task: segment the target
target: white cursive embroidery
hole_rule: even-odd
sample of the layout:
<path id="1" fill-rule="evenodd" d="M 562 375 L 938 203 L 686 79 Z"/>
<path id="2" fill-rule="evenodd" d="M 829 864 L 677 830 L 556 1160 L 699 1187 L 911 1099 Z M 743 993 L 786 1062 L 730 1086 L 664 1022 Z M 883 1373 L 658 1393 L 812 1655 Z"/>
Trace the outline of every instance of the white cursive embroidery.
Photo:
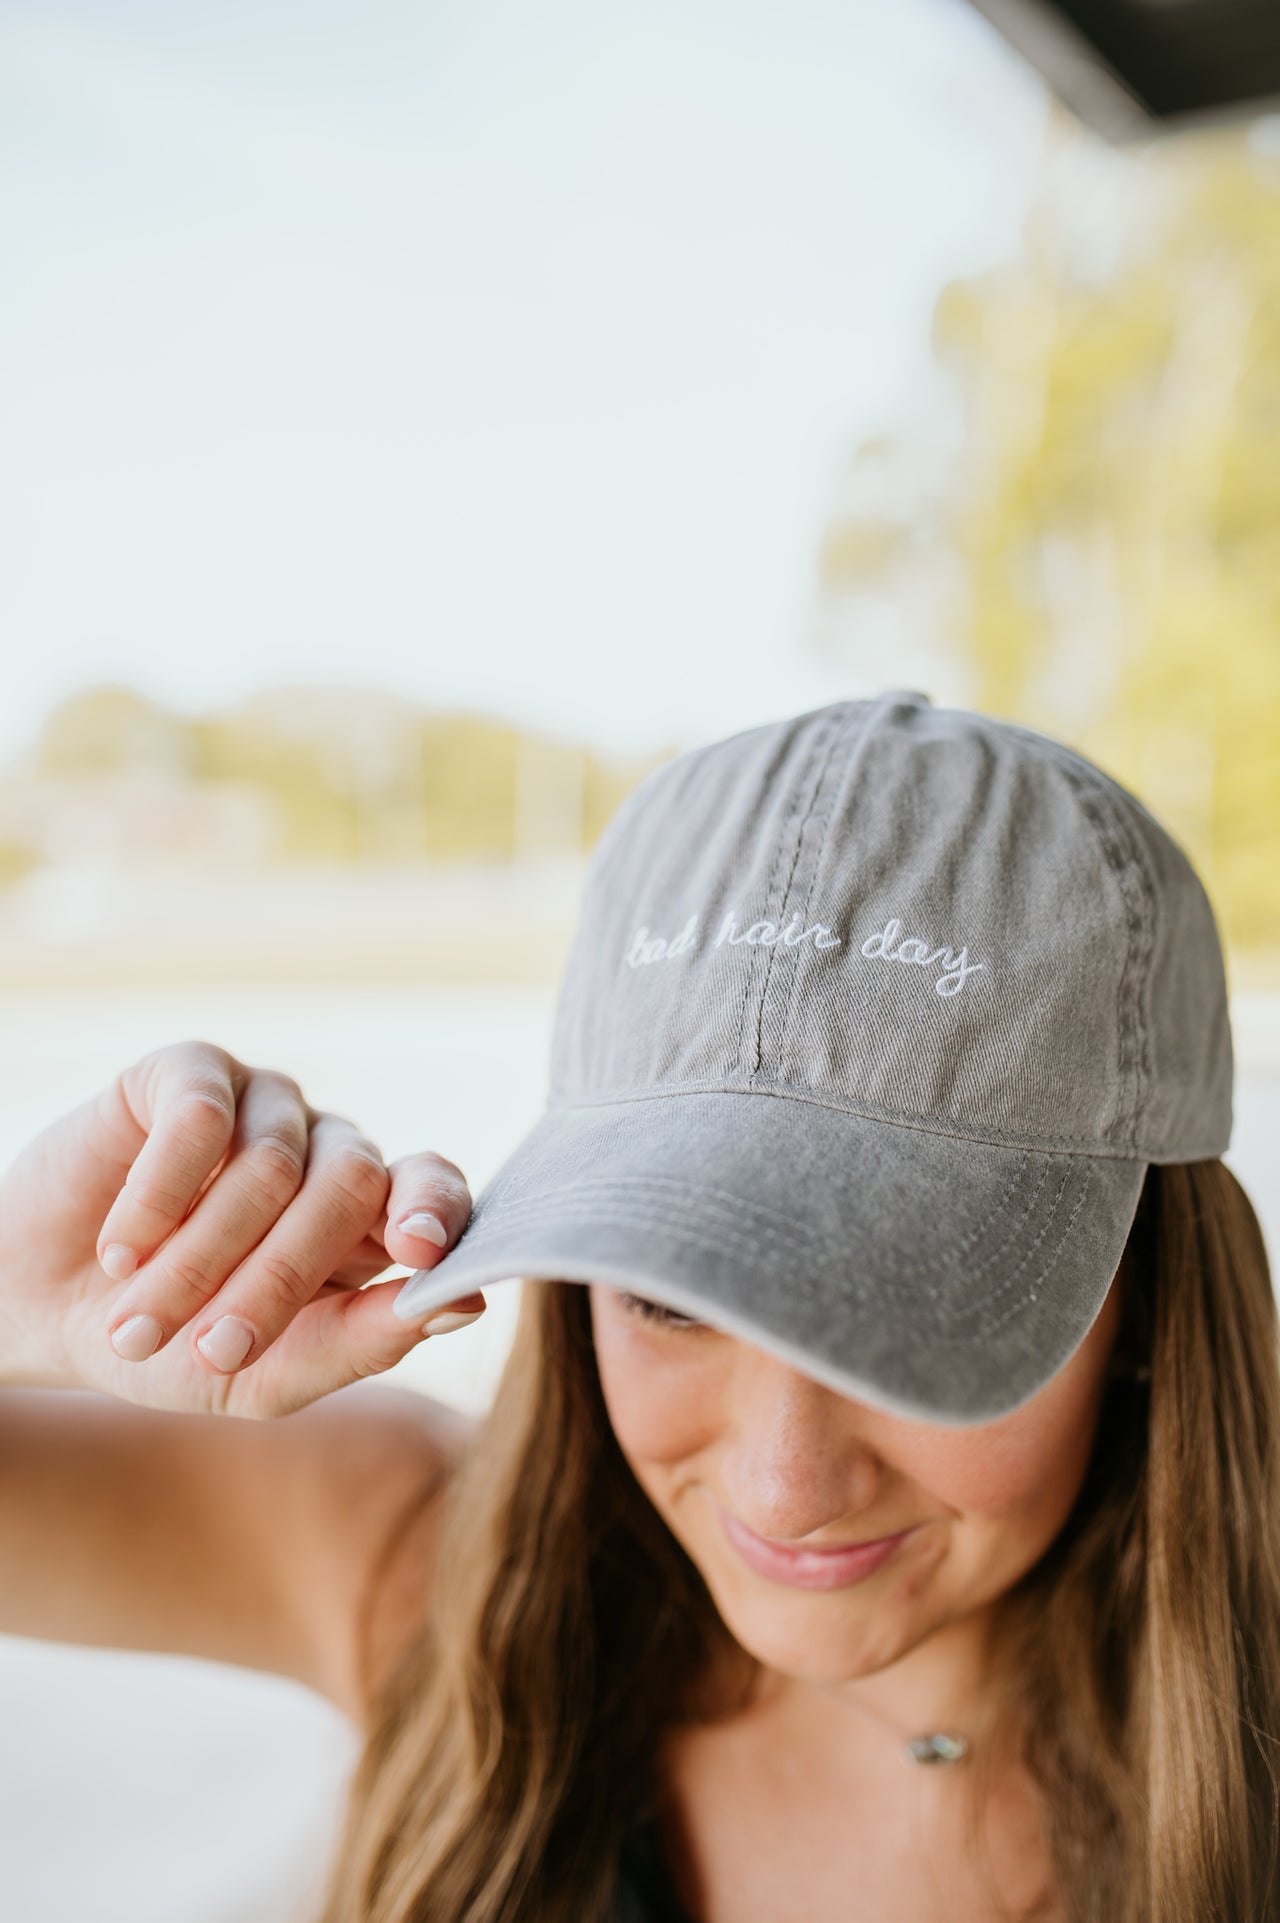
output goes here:
<path id="1" fill-rule="evenodd" d="M 969 974 L 984 968 L 985 964 L 968 964 L 967 959 L 967 946 L 956 956 L 950 947 L 941 947 L 927 953 L 927 944 L 918 937 L 906 937 L 895 951 L 892 946 L 902 926 L 898 918 L 892 917 L 882 929 L 862 943 L 860 953 L 869 958 L 878 956 L 885 960 L 930 966 L 941 959 L 946 965 L 946 971 L 935 984 L 935 992 L 941 997 L 950 997 L 959 992 Z"/>
<path id="2" fill-rule="evenodd" d="M 758 921 L 742 933 L 736 933 L 736 914 L 731 911 L 726 915 L 713 944 L 716 948 L 726 941 L 733 945 L 744 943 L 767 946 L 782 944 L 789 947 L 798 946 L 812 935 L 815 948 L 829 948 L 840 945 L 840 940 L 827 925 L 818 922 L 805 929 L 799 916 L 793 915 L 782 931 L 768 920 Z"/>
<path id="3" fill-rule="evenodd" d="M 969 963 L 967 946 L 957 955 L 949 945 L 931 949 L 919 936 L 899 939 L 903 923 L 893 916 L 884 927 L 861 943 L 860 954 L 867 958 L 928 967 L 942 961 L 944 970 L 935 983 L 935 992 L 944 999 L 957 995 L 970 975 L 986 967 L 986 963 Z M 828 950 L 841 946 L 843 938 L 824 922 L 807 924 L 796 913 L 782 926 L 764 918 L 740 929 L 736 911 L 727 912 L 711 945 L 713 950 L 742 945 L 797 948 L 808 942 L 815 949 Z M 632 969 L 683 956 L 697 948 L 698 914 L 690 915 L 679 932 L 667 938 L 653 933 L 643 924 L 635 932 L 625 952 L 624 961 Z"/>
<path id="4" fill-rule="evenodd" d="M 669 959 L 686 952 L 694 946 L 693 932 L 697 921 L 696 915 L 691 915 L 679 933 L 668 941 L 656 936 L 650 937 L 648 926 L 641 926 L 634 935 L 625 957 L 628 965 L 634 968 L 663 959 Z"/>

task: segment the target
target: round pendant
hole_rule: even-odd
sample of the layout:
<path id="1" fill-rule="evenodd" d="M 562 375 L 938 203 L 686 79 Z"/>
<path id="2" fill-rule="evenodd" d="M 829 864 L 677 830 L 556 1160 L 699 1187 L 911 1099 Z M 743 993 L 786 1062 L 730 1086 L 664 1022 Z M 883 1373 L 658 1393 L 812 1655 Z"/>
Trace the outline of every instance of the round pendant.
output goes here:
<path id="1" fill-rule="evenodd" d="M 968 1754 L 969 1744 L 965 1737 L 944 1732 L 932 1732 L 908 1739 L 905 1745 L 905 1754 L 914 1762 L 928 1764 L 953 1763 L 961 1760 Z"/>

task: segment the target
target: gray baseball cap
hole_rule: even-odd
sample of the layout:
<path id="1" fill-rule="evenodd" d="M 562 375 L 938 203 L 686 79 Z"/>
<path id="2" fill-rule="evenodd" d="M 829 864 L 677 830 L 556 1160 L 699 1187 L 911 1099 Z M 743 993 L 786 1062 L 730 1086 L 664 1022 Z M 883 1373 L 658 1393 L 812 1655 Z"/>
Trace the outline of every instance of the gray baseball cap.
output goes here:
<path id="1" fill-rule="evenodd" d="M 1022 726 L 897 691 L 829 704 L 680 754 L 651 773 L 619 805 L 594 849 L 556 1006 L 546 1108 L 477 1197 L 465 1232 L 435 1267 L 407 1279 L 394 1307 L 415 1320 L 474 1289 L 511 1278 L 588 1280 L 636 1293 L 765 1348 L 841 1393 L 907 1417 L 963 1425 L 992 1420 L 1030 1399 L 1076 1351 L 1104 1302 L 1134 1217 L 1147 1165 L 1218 1157 L 1231 1134 L 1233 1059 L 1223 955 L 1210 902 L 1187 856 L 1133 794 L 1065 744 Z"/>

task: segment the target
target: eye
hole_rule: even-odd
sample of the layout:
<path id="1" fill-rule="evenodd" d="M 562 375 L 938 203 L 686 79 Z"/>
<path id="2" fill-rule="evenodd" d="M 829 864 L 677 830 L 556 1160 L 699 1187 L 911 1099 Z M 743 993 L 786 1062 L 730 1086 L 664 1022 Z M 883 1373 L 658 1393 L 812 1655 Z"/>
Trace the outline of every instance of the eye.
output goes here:
<path id="1" fill-rule="evenodd" d="M 636 1294 L 620 1290 L 619 1298 L 625 1310 L 640 1320 L 648 1321 L 673 1330 L 700 1330 L 708 1326 L 693 1318 Z"/>

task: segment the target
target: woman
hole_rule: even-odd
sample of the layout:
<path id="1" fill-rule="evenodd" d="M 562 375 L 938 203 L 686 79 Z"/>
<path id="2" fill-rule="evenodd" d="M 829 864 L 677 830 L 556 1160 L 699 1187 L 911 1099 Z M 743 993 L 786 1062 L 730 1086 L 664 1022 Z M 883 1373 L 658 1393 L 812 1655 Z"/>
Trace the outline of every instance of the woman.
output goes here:
<path id="1" fill-rule="evenodd" d="M 628 797 L 597 848 L 557 1013 L 548 1110 L 476 1201 L 439 1156 L 383 1168 L 348 1126 L 308 1110 L 293 1086 L 203 1049 L 156 1058 L 76 1132 L 61 1124 L 10 1178 L 4 1298 L 6 1380 L 107 1389 L 153 1408 L 4 1393 L 3 1629 L 220 1656 L 301 1677 L 350 1711 L 366 1735 L 321 1923 L 613 1923 L 1050 1918 L 1066 1923 L 1236 1922 L 1278 1916 L 1276 1747 L 1280 1734 L 1277 1333 L 1265 1253 L 1253 1208 L 1220 1158 L 1230 1132 L 1231 1048 L 1214 918 L 1185 856 L 1125 789 L 1048 737 L 899 692 L 810 712 L 675 759 Z M 389 1366 L 437 1315 L 466 1315 L 480 1283 L 532 1277 L 494 1408 L 479 1424 L 353 1379 Z M 410 1283 L 358 1289 L 390 1255 L 422 1266 Z M 134 1331 L 141 1362 L 105 1355 L 104 1325 Z M 207 1357 L 198 1339 L 225 1316 L 241 1340 Z M 29 1257 L 55 1207 L 62 1255 Z M 223 1424 L 219 1414 L 285 1414 L 287 1423 Z M 444 1240 L 413 1242 L 436 1211 Z"/>

